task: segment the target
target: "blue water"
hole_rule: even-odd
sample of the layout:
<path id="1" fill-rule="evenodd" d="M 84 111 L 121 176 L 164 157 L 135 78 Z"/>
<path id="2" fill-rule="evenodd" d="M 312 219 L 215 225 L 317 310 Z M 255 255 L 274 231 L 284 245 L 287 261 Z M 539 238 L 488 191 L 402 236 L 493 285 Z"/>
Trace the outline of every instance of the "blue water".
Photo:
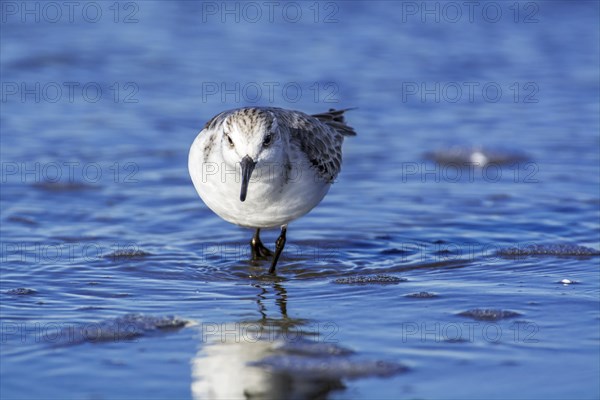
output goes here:
<path id="1" fill-rule="evenodd" d="M 271 7 L 265 3 L 177 2 L 83 2 L 70 11 L 63 3 L 1 2 L 1 175 L 0 394 L 2 399 L 169 398 L 244 397 L 244 393 L 269 398 L 525 398 L 529 399 L 598 398 L 600 394 L 600 157 L 599 6 L 597 1 L 482 2 L 472 12 L 461 2 L 295 2 Z M 346 116 L 359 135 L 345 141 L 343 171 L 325 199 L 313 212 L 288 226 L 288 243 L 275 279 L 265 275 L 268 264 L 248 262 L 250 231 L 223 222 L 199 200 L 187 172 L 187 149 L 206 121 L 219 111 L 248 105 L 270 105 L 317 113 L 331 108 L 358 107 Z M 278 232 L 265 231 L 262 240 L 272 248 Z"/>

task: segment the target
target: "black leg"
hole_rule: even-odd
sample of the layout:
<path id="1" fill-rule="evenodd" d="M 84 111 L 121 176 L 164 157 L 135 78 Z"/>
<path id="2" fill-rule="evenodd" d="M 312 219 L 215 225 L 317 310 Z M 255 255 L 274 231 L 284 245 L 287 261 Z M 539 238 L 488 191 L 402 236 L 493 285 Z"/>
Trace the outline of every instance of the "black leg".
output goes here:
<path id="1" fill-rule="evenodd" d="M 252 260 L 255 261 L 266 258 L 272 255 L 272 253 L 269 249 L 265 247 L 260 239 L 260 229 L 258 228 L 255 233 L 250 243 L 251 249 Z"/>
<path id="2" fill-rule="evenodd" d="M 274 274 L 278 260 L 284 248 L 286 241 L 286 235 L 287 225 L 283 225 L 281 229 L 281 233 L 279 237 L 276 242 L 276 248 L 274 258 L 273 258 L 271 266 L 269 270 L 269 274 Z"/>

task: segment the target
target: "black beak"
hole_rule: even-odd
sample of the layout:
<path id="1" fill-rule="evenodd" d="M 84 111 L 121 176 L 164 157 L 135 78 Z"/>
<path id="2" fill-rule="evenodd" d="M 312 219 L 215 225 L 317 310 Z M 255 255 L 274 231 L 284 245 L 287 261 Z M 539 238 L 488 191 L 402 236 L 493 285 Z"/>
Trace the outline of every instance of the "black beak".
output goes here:
<path id="1" fill-rule="evenodd" d="M 246 198 L 248 186 L 249 181 L 256 164 L 250 156 L 245 156 L 241 161 L 242 182 L 241 185 L 240 202 L 244 202 Z"/>

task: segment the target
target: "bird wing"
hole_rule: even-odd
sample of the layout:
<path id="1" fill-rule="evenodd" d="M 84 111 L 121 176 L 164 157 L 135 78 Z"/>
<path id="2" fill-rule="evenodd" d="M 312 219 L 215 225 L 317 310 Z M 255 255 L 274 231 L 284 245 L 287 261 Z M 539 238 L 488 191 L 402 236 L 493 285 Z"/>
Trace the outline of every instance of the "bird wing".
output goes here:
<path id="1" fill-rule="evenodd" d="M 322 177 L 329 182 L 333 182 L 341 169 L 342 157 L 341 147 L 345 136 L 356 136 L 354 129 L 344 123 L 343 113 L 347 110 L 332 110 L 328 112 L 311 116 L 302 112 L 279 109 L 275 109 L 276 116 L 290 129 L 290 144 L 301 150 L 318 173 Z"/>

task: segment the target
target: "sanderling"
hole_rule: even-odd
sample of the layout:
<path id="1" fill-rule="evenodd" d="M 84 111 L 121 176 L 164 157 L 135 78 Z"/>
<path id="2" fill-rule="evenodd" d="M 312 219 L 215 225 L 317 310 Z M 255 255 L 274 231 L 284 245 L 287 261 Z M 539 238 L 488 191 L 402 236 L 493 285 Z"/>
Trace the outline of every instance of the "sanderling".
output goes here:
<path id="1" fill-rule="evenodd" d="M 322 114 L 310 115 L 297 111 L 268 107 L 246 107 L 223 112 L 208 121 L 191 146 L 188 163 L 189 172 L 198 194 L 211 210 L 228 222 L 241 226 L 256 229 L 250 244 L 253 261 L 273 256 L 269 272 L 274 273 L 278 260 L 285 245 L 287 224 L 304 215 L 321 202 L 340 171 L 342 160 L 341 148 L 345 136 L 355 136 L 355 131 L 345 123 L 343 115 L 346 110 L 330 110 Z M 274 254 L 264 246 L 260 239 L 260 229 L 281 227 Z"/>

